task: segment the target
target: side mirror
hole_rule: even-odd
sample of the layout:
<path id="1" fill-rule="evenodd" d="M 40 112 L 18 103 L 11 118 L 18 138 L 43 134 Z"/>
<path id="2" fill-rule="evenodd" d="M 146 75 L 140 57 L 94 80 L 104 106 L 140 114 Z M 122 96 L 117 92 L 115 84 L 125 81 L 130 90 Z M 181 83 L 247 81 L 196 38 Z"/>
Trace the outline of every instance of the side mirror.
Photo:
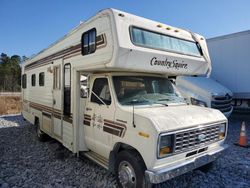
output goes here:
<path id="1" fill-rule="evenodd" d="M 88 93 L 89 89 L 87 88 L 83 88 L 83 86 L 80 90 L 80 94 L 81 98 L 87 98 L 88 96 L 88 95 L 89 91 Z"/>

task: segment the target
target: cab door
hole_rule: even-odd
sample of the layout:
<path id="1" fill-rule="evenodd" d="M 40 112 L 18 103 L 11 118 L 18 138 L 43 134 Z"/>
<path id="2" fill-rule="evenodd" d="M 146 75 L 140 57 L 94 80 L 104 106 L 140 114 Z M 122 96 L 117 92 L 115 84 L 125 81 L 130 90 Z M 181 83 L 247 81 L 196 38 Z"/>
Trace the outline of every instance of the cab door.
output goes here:
<path id="1" fill-rule="evenodd" d="M 110 85 L 108 77 L 102 76 L 104 77 L 96 77 L 93 82 L 90 94 L 90 98 L 89 102 L 86 106 L 86 111 L 89 115 L 92 114 L 91 117 L 91 126 L 92 130 L 93 138 L 89 138 L 94 146 L 92 150 L 97 153 L 107 158 L 108 158 L 111 149 L 112 139 L 112 135 L 115 134 L 115 129 L 113 125 L 114 116 L 115 110 L 115 106 L 112 100 L 110 89 Z"/>

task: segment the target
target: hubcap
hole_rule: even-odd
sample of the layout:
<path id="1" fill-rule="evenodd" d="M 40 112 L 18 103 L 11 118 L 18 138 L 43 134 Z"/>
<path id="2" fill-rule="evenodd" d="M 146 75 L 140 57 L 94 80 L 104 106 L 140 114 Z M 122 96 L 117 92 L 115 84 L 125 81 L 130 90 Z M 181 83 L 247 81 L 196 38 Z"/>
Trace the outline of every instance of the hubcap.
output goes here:
<path id="1" fill-rule="evenodd" d="M 127 187 L 131 188 L 135 188 L 136 186 L 136 176 L 133 168 L 130 163 L 126 161 L 123 161 L 119 164 L 118 175 L 120 182 L 124 188 L 128 188 Z"/>

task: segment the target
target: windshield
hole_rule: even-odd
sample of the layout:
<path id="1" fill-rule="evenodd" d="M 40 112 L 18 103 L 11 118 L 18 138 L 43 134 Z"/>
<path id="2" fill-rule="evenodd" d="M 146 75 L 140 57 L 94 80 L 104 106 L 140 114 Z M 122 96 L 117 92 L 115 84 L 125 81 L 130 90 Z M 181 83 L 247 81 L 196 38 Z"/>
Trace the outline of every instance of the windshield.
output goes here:
<path id="1" fill-rule="evenodd" d="M 145 105 L 160 104 L 166 106 L 171 103 L 185 103 L 184 99 L 179 96 L 176 92 L 171 82 L 166 78 L 161 77 L 141 76 L 113 76 L 113 80 L 116 94 L 119 102 L 123 105 Z"/>
<path id="2" fill-rule="evenodd" d="M 137 45 L 149 48 L 158 49 L 167 51 L 171 51 L 188 55 L 199 56 L 201 56 L 201 50 L 199 46 L 197 43 L 169 36 L 157 33 L 143 29 L 135 27 L 132 27 L 131 31 L 131 39 L 134 44 Z"/>

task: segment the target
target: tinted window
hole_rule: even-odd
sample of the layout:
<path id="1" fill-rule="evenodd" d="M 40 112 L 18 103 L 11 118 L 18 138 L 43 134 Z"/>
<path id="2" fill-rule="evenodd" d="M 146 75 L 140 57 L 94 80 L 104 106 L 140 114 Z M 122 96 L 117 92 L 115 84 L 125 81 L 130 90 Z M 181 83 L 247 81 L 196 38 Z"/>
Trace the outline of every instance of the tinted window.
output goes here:
<path id="1" fill-rule="evenodd" d="M 95 52 L 96 48 L 96 29 L 92 29 L 82 34 L 82 40 L 81 38 L 82 46 L 82 55 L 85 55 L 90 54 Z"/>
<path id="2" fill-rule="evenodd" d="M 44 79 L 45 75 L 44 77 L 44 72 L 40 73 L 39 74 L 39 86 L 44 86 Z"/>
<path id="3" fill-rule="evenodd" d="M 34 86 L 36 85 L 36 75 L 34 74 L 32 74 L 31 79 L 31 85 Z"/>
<path id="4" fill-rule="evenodd" d="M 64 65 L 64 115 L 70 116 L 71 114 L 71 65 L 68 63 Z"/>
<path id="5" fill-rule="evenodd" d="M 25 74 L 23 75 L 22 76 L 22 87 L 24 90 L 27 86 L 27 75 Z"/>
<path id="6" fill-rule="evenodd" d="M 136 45 L 154 49 L 158 49 L 168 51 L 173 51 L 179 53 L 187 54 L 188 55 L 201 56 L 201 51 L 199 47 L 195 42 L 189 41 L 182 39 L 176 38 L 174 37 L 161 34 L 135 27 L 132 27 L 131 32 L 131 36 L 132 42 Z"/>
<path id="7" fill-rule="evenodd" d="M 97 103 L 99 104 L 103 104 L 102 101 L 107 105 L 110 105 L 111 103 L 111 97 L 108 82 L 107 78 L 98 78 L 96 79 L 95 79 L 92 90 L 91 98 L 91 102 Z"/>

